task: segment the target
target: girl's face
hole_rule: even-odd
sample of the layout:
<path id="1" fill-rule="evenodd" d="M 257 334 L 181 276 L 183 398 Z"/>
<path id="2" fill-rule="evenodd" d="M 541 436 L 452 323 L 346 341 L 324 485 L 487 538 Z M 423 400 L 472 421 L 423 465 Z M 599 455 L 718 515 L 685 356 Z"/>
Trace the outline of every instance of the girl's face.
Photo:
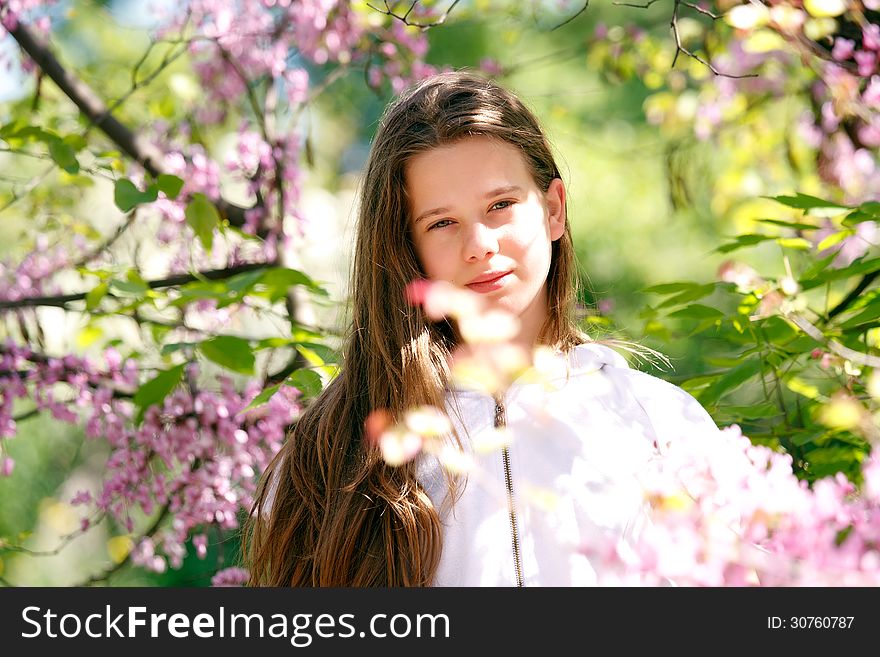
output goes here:
<path id="1" fill-rule="evenodd" d="M 443 280 L 484 295 L 488 301 L 520 318 L 522 330 L 518 341 L 530 345 L 535 342 L 548 314 L 546 282 L 551 260 L 551 243 L 563 235 L 565 224 L 565 190 L 561 179 L 554 179 L 546 193 L 537 186 L 522 154 L 516 147 L 501 140 L 483 136 L 473 136 L 415 155 L 406 167 L 406 183 L 411 213 L 410 224 L 417 254 L 429 280 Z"/>

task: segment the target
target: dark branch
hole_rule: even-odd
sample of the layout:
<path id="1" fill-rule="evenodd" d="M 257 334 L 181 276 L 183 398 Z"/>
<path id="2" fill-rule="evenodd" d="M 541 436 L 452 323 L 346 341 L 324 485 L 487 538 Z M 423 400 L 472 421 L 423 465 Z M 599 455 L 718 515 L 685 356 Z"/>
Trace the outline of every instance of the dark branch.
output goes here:
<path id="1" fill-rule="evenodd" d="M 830 320 L 848 309 L 851 304 L 863 293 L 880 274 L 880 271 L 867 274 L 862 278 L 855 288 L 851 291 L 836 305 L 828 312 L 827 319 Z"/>
<path id="2" fill-rule="evenodd" d="M 39 67 L 74 103 L 93 124 L 101 129 L 110 139 L 154 177 L 166 172 L 163 165 L 164 154 L 158 149 L 117 120 L 97 94 L 84 82 L 63 67 L 45 42 L 31 31 L 22 22 L 10 33 L 24 51 Z M 238 227 L 245 226 L 245 208 L 232 204 L 222 198 L 215 201 L 218 209 L 231 225 Z"/>
<path id="3" fill-rule="evenodd" d="M 193 274 L 182 274 L 146 282 L 147 286 L 151 289 L 155 289 L 182 285 L 201 280 L 222 280 L 238 274 L 268 267 L 266 263 L 249 263 L 216 270 L 210 270 Z M 27 298 L 15 300 L 0 300 L 0 311 L 17 308 L 42 306 L 67 308 L 69 303 L 85 300 L 88 293 L 75 293 L 73 294 Z"/>

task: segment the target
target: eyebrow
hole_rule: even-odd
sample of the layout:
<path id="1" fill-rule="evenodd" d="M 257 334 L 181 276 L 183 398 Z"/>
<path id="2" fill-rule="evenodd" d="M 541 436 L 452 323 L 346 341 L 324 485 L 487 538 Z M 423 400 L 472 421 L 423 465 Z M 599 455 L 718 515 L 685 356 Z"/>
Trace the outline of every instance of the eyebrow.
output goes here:
<path id="1" fill-rule="evenodd" d="M 510 185 L 497 188 L 488 192 L 484 196 L 484 198 L 489 199 L 493 197 L 513 192 L 523 192 L 522 188 L 516 185 Z M 445 207 L 438 207 L 427 211 L 418 216 L 414 221 L 414 224 L 418 224 L 422 220 L 432 216 L 450 212 L 450 208 L 443 206 Z"/>

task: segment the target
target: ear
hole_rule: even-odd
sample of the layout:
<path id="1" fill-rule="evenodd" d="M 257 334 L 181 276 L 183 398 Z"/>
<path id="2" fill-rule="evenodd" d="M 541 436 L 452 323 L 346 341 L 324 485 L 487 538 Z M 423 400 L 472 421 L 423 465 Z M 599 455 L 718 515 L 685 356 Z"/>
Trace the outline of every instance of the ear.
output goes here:
<path id="1" fill-rule="evenodd" d="M 566 193 L 563 181 L 559 178 L 553 178 L 545 195 L 546 206 L 548 213 L 548 221 L 551 241 L 555 241 L 562 237 L 564 233 L 566 222 Z"/>

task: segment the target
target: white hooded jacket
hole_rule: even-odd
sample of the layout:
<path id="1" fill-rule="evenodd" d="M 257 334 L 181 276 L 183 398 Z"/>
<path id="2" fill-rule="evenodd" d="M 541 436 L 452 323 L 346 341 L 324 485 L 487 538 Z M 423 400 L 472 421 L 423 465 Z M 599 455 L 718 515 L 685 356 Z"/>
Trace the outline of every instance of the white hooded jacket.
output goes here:
<path id="1" fill-rule="evenodd" d="M 629 544 L 648 520 L 648 505 L 637 475 L 649 460 L 658 457 L 666 446 L 681 436 L 701 436 L 710 441 L 720 431 L 703 407 L 684 390 L 659 378 L 630 368 L 623 357 L 600 343 L 579 345 L 550 372 L 551 384 L 516 382 L 507 390 L 500 410 L 491 396 L 473 391 L 450 391 L 446 406 L 466 450 L 476 465 L 468 473 L 462 494 L 450 507 L 444 468 L 435 457 L 423 453 L 418 463 L 418 478 L 441 515 L 443 546 L 434 586 L 571 586 L 638 582 L 614 579 L 600 555 Z M 495 411 L 505 414 L 509 441 L 505 455 L 501 448 L 481 449 L 481 444 L 497 442 Z"/>

